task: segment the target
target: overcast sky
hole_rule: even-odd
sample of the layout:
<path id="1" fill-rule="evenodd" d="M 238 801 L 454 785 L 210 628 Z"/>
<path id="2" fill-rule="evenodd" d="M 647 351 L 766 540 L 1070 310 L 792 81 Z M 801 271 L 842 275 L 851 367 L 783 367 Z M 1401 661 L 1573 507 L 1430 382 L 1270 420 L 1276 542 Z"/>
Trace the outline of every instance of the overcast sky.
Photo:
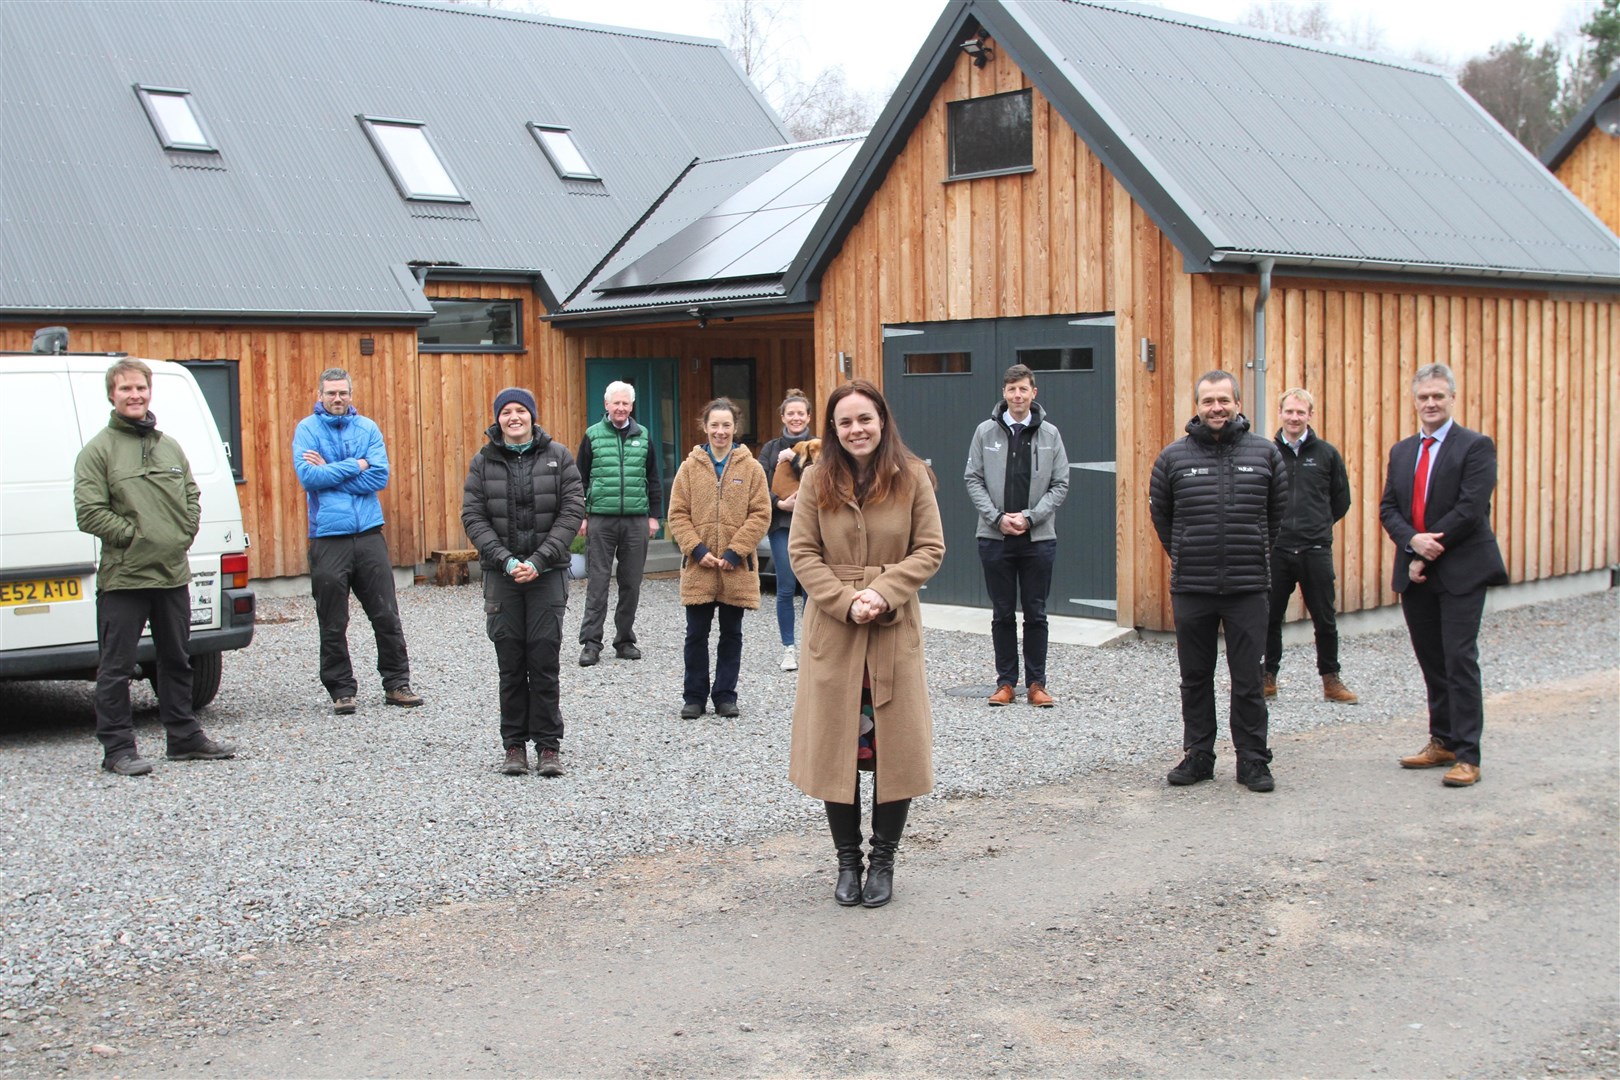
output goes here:
<path id="1" fill-rule="evenodd" d="M 1381 29 L 1387 50 L 1405 55 L 1417 50 L 1453 66 L 1523 32 L 1536 41 L 1549 40 L 1563 28 L 1570 33 L 1597 8 L 1596 0 L 1357 0 L 1329 3 L 1331 14 L 1340 21 L 1365 20 Z M 893 88 L 945 6 L 940 0 L 787 0 L 802 38 L 798 51 L 805 76 L 833 63 L 842 63 L 853 87 L 883 95 Z M 704 37 L 723 37 L 719 8 L 728 0 L 531 0 L 533 9 L 558 18 L 647 29 Z M 1155 5 L 1220 20 L 1240 21 L 1254 0 L 1171 0 Z"/>

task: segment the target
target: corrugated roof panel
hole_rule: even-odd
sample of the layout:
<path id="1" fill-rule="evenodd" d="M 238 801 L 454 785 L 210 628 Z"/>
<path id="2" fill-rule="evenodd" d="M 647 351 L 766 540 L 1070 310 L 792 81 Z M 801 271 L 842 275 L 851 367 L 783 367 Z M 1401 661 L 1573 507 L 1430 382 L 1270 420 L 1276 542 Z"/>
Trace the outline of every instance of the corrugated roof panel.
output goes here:
<path id="1" fill-rule="evenodd" d="M 1438 70 L 1319 47 L 1158 10 L 1117 8 L 1068 0 L 1006 0 L 985 10 L 990 24 L 1005 10 L 1053 54 L 1058 97 L 1066 85 L 1100 116 L 1107 129 L 1081 133 L 1103 145 L 1129 187 L 1139 178 L 1175 202 L 1160 211 L 1188 221 L 1218 249 L 1520 273 L 1620 279 L 1620 247 L 1570 196 Z"/>
<path id="2" fill-rule="evenodd" d="M 390 268 L 414 260 L 555 273 L 563 293 L 590 269 L 691 160 L 782 142 L 781 127 L 716 43 L 566 24 L 479 9 L 452 9 L 359 0 L 201 4 L 160 0 L 89 0 L 77 4 L 0 4 L 0 109 L 8 119 L 0 166 L 7 204 L 0 211 L 0 309 L 408 313 L 420 307 L 398 284 Z M 425 121 L 431 138 L 470 204 L 439 213 L 402 200 L 355 118 L 358 113 Z M 220 151 L 221 170 L 178 168 L 158 144 L 131 86 L 138 82 L 189 88 Z M 559 178 L 524 125 L 529 121 L 567 125 L 603 181 L 593 185 Z"/>

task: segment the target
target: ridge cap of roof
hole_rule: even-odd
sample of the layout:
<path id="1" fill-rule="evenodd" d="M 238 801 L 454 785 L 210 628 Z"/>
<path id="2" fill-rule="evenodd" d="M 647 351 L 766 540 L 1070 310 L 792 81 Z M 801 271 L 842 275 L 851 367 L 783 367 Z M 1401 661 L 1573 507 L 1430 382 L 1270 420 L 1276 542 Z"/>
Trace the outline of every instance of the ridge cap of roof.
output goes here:
<path id="1" fill-rule="evenodd" d="M 1353 46 L 1298 37 L 1264 29 L 1200 16 L 1166 7 L 1148 6 L 1132 0 L 1058 0 L 1072 5 L 1110 10 L 1151 20 L 1299 49 L 1306 51 L 1411 71 L 1415 73 L 1449 79 L 1452 75 L 1447 69 L 1416 60 L 1362 50 Z M 1028 0 L 1002 0 L 1008 8 L 1026 6 Z M 1037 0 L 1042 4 L 1050 0 Z"/>
<path id="2" fill-rule="evenodd" d="M 543 14 L 488 7 L 478 8 L 454 4 L 433 2 L 429 0 L 368 0 L 366 2 L 398 6 L 469 17 L 481 17 L 626 37 L 725 49 L 725 43 L 716 38 L 682 35 L 666 32 L 564 19 Z"/>

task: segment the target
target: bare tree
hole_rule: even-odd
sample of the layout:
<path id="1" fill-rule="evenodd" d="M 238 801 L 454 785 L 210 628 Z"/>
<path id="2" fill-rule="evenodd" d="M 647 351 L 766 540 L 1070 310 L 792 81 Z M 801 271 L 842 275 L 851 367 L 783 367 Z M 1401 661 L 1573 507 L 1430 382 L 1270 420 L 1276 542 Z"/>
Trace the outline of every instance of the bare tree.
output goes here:
<path id="1" fill-rule="evenodd" d="M 793 57 L 805 51 L 796 20 L 796 10 L 786 7 L 782 0 L 723 0 L 716 13 L 728 45 L 741 67 L 779 114 L 792 139 L 804 140 L 863 131 L 870 128 L 881 104 L 852 88 L 841 65 L 827 66 L 808 79 L 802 77 Z"/>
<path id="2" fill-rule="evenodd" d="M 1332 17 L 1330 5 L 1324 0 L 1273 0 L 1252 3 L 1242 16 L 1244 24 L 1276 33 L 1332 44 L 1346 45 L 1367 52 L 1385 51 L 1385 30 L 1365 11 L 1355 13 L 1345 22 Z"/>

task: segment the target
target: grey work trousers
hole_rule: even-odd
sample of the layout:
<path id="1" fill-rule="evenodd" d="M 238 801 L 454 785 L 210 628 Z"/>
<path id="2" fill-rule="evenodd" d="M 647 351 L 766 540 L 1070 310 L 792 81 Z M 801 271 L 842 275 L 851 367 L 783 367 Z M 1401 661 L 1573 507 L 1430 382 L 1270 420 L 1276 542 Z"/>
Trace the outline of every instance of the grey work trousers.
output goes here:
<path id="1" fill-rule="evenodd" d="M 618 592 L 615 614 L 614 647 L 637 642 L 634 627 L 648 547 L 648 517 L 644 515 L 589 515 L 587 534 L 587 586 L 586 605 L 579 635 L 579 643 L 602 646 L 610 575 L 616 555 Z"/>

